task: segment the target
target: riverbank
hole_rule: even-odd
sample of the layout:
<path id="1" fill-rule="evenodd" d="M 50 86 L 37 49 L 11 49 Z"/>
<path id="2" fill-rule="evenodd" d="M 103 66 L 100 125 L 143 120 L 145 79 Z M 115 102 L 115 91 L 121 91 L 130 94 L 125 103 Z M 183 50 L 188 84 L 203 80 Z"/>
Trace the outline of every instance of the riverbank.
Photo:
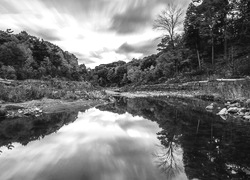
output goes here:
<path id="1" fill-rule="evenodd" d="M 94 107 L 101 104 L 105 104 L 107 102 L 101 99 L 97 100 L 85 100 L 81 99 L 73 101 L 58 100 L 54 99 L 49 99 L 45 98 L 41 100 L 34 100 L 21 103 L 11 103 L 1 104 L 1 108 L 3 113 L 5 113 L 4 116 L 10 118 L 18 117 L 31 116 L 39 116 L 43 114 L 64 112 L 77 111 L 83 111 L 91 107 Z"/>
<path id="2" fill-rule="evenodd" d="M 239 118 L 248 121 L 250 120 L 250 78 L 244 78 L 242 79 L 219 79 L 211 81 L 197 81 L 184 83 L 168 84 L 167 83 L 161 84 L 150 85 L 132 86 L 119 89 L 110 89 L 106 90 L 106 93 L 115 96 L 121 96 L 130 98 L 143 97 L 158 97 L 162 98 L 167 97 L 180 98 L 199 99 L 204 100 L 206 105 L 203 108 L 216 114 L 221 116 L 221 118 L 225 120 L 231 117 L 235 118 Z"/>
<path id="3" fill-rule="evenodd" d="M 13 81 L 0 79 L 0 117 L 4 118 L 5 117 L 13 118 L 14 117 L 21 117 L 31 115 L 39 116 L 43 113 L 51 113 L 67 111 L 84 109 L 88 107 L 92 107 L 106 102 L 111 100 L 112 98 L 108 95 L 100 88 L 92 86 L 89 82 L 68 81 L 64 81 L 56 79 L 52 79 L 47 81 L 37 80 Z"/>
<path id="4" fill-rule="evenodd" d="M 153 92 L 153 94 L 160 95 L 179 96 L 184 97 L 188 96 L 189 97 L 194 97 L 206 100 L 217 101 L 228 101 L 243 100 L 250 99 L 250 77 L 239 79 L 218 79 L 207 81 L 194 81 L 182 83 L 166 83 L 147 85 L 143 85 L 135 86 L 131 85 L 129 86 L 123 87 L 118 91 L 125 92 L 132 92 L 138 94 L 146 92 Z"/>

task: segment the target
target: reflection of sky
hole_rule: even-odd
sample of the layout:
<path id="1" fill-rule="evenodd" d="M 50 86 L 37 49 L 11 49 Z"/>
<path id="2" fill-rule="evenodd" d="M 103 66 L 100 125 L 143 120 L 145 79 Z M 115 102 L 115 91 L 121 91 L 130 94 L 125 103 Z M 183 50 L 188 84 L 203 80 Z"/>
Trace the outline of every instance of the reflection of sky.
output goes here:
<path id="1" fill-rule="evenodd" d="M 58 132 L 46 137 L 39 141 L 30 142 L 27 146 L 23 146 L 16 144 L 14 149 L 10 151 L 5 151 L 0 156 L 0 179 L 19 179 L 29 180 L 33 179 L 40 180 L 57 180 L 72 179 L 116 180 L 139 179 L 164 179 L 155 168 L 152 162 L 152 154 L 155 146 L 158 142 L 155 134 L 160 130 L 157 124 L 137 116 L 133 117 L 132 115 L 128 114 L 119 115 L 108 112 L 103 112 L 93 108 L 84 113 L 79 113 L 79 117 L 77 121 L 60 129 Z"/>

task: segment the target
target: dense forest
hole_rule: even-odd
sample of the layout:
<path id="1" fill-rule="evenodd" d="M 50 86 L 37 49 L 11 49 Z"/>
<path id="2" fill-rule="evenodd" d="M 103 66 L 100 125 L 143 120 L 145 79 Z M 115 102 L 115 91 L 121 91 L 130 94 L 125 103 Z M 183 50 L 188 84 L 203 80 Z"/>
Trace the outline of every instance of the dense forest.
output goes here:
<path id="1" fill-rule="evenodd" d="M 170 3 L 155 20 L 154 29 L 163 30 L 164 34 L 157 48 L 158 53 L 139 59 L 133 59 L 127 63 L 123 61 L 114 62 L 109 64 L 102 64 L 91 70 L 86 68 L 84 64 L 78 66 L 77 57 L 72 54 L 65 52 L 57 46 L 36 37 L 30 35 L 24 31 L 18 34 L 13 34 L 12 30 L 0 31 L 0 77 L 11 79 L 31 79 L 52 78 L 56 77 L 68 80 L 86 80 L 101 86 L 122 86 L 130 84 L 150 84 L 166 82 L 180 82 L 205 79 L 213 77 L 241 77 L 250 75 L 250 0 L 192 0 L 188 7 L 187 11 Z M 183 32 L 177 31 L 180 26 L 185 27 Z"/>
<path id="2" fill-rule="evenodd" d="M 76 56 L 66 51 L 66 52 L 57 46 L 51 43 L 30 35 L 27 32 L 23 31 L 18 34 L 14 34 L 9 28 L 5 31 L 0 31 L 0 77 L 2 78 L 23 80 L 24 79 L 45 79 L 57 77 L 58 78 L 70 80 L 83 80 L 86 75 L 87 71 L 85 65 L 78 65 L 78 60 Z"/>
<path id="3" fill-rule="evenodd" d="M 155 28 L 164 30 L 166 35 L 162 37 L 161 41 L 158 45 L 158 53 L 139 59 L 134 59 L 127 63 L 121 61 L 108 64 L 103 64 L 98 66 L 90 72 L 91 81 L 102 86 L 121 86 L 129 84 L 140 84 L 159 83 L 168 81 L 173 82 L 181 82 L 185 81 L 206 79 L 210 77 L 242 77 L 250 74 L 250 0 L 193 0 L 188 7 L 184 21 L 180 20 L 185 10 L 172 4 L 167 7 L 155 20 Z M 177 30 L 181 23 L 184 27 L 184 32 L 180 34 Z"/>

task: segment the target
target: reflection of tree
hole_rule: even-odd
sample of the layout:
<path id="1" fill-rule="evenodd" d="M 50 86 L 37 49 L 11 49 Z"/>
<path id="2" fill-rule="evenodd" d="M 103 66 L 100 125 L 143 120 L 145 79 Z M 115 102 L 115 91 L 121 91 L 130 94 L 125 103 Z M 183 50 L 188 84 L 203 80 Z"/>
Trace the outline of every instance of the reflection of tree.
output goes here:
<path id="1" fill-rule="evenodd" d="M 172 179 L 178 176 L 179 174 L 184 173 L 184 169 L 182 159 L 182 148 L 181 148 L 179 139 L 181 138 L 180 130 L 178 124 L 178 114 L 176 110 L 173 113 L 174 116 L 172 121 L 168 121 L 168 123 L 164 124 L 169 127 L 168 129 L 164 129 L 157 133 L 157 138 L 160 140 L 161 144 L 158 149 L 156 153 L 154 153 L 154 154 L 156 158 L 156 163 L 160 170 L 166 174 L 168 178 L 168 179 Z"/>
<path id="2" fill-rule="evenodd" d="M 160 151 L 155 154 L 158 160 L 159 167 L 170 175 L 176 175 L 178 172 L 178 164 L 174 155 L 181 149 L 183 150 L 183 161 L 186 173 L 189 179 L 197 178 L 200 179 L 240 179 L 247 179 L 247 171 L 250 170 L 250 155 L 249 151 L 250 147 L 250 123 L 237 120 L 235 121 L 231 120 L 223 121 L 217 116 L 205 111 L 205 106 L 204 102 L 187 99 L 173 98 L 163 99 L 151 98 L 119 99 L 115 104 L 109 106 L 109 108 L 102 107 L 102 109 L 114 112 L 128 112 L 133 115 L 137 115 L 157 122 L 162 129 L 162 131 L 158 133 L 158 139 L 160 140 L 162 147 Z"/>
<path id="3" fill-rule="evenodd" d="M 76 120 L 77 118 L 78 112 L 63 112 L 61 113 L 49 114 L 45 114 L 41 116 L 37 117 L 15 118 L 17 119 L 7 120 L 1 121 L 0 126 L 0 147 L 4 146 L 8 149 L 12 149 L 14 146 L 11 144 L 17 142 L 23 145 L 27 145 L 30 141 L 39 140 L 47 135 L 48 135 L 55 132 L 60 129 L 63 125 L 68 124 Z"/>
<path id="4" fill-rule="evenodd" d="M 174 142 L 168 142 L 168 146 L 158 145 L 157 151 L 153 154 L 155 158 L 155 162 L 158 167 L 161 171 L 167 175 L 168 179 L 172 179 L 181 173 L 185 172 L 184 171 L 183 165 L 181 157 L 182 157 L 182 150 L 180 146 Z"/>

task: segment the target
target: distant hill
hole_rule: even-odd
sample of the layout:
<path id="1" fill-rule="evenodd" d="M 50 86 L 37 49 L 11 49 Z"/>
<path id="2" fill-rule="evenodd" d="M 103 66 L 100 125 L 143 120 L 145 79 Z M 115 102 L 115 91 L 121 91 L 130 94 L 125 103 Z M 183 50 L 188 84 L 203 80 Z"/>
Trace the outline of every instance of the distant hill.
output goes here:
<path id="1" fill-rule="evenodd" d="M 85 79 L 87 72 L 85 64 L 78 65 L 78 61 L 77 57 L 73 54 L 63 50 L 59 47 L 49 42 L 34 36 L 28 34 L 27 32 L 23 31 L 18 34 L 13 34 L 11 30 L 3 31 L 0 30 L 0 77 L 10 79 L 37 79 L 54 77 L 63 78 L 69 80 L 80 80 Z"/>

